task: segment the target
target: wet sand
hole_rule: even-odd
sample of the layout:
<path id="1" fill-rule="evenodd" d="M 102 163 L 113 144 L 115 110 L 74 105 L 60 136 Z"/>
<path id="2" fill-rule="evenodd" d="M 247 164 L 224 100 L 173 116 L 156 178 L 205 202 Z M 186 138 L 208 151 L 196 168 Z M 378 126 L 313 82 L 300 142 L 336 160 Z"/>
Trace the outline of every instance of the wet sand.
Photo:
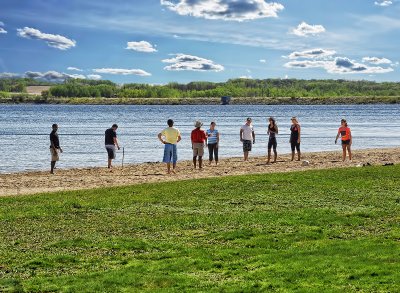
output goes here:
<path id="1" fill-rule="evenodd" d="M 113 168 L 111 173 L 109 169 L 96 167 L 80 169 L 56 169 L 53 176 L 48 171 L 15 173 L 11 174 L 0 174 L 0 196 L 21 195 L 58 191 L 77 190 L 105 187 L 131 185 L 144 183 L 163 182 L 235 175 L 270 173 L 348 167 L 353 167 L 364 164 L 377 165 L 382 165 L 390 163 L 396 164 L 400 163 L 400 148 L 391 148 L 389 149 L 381 149 L 353 150 L 353 160 L 342 162 L 341 157 L 341 151 L 329 152 L 303 153 L 301 161 L 290 161 L 290 155 L 279 155 L 277 163 L 266 165 L 266 157 L 250 157 L 249 162 L 244 162 L 240 157 L 221 159 L 218 166 L 209 165 L 207 160 L 202 170 L 194 170 L 191 161 L 182 161 L 177 163 L 177 174 L 166 174 L 166 166 L 162 163 L 153 163 L 135 164 Z M 310 163 L 306 166 L 302 165 L 305 160 Z"/>

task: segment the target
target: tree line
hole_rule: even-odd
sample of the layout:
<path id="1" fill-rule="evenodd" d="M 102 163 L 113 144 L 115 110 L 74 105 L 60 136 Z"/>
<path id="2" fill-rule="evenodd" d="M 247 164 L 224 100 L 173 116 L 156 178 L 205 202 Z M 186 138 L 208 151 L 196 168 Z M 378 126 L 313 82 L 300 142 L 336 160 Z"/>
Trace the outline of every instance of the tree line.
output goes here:
<path id="1" fill-rule="evenodd" d="M 247 79 L 239 78 L 217 83 L 200 81 L 184 84 L 173 82 L 163 85 L 152 85 L 148 84 L 132 83 L 121 85 L 105 80 L 95 80 L 69 79 L 60 84 L 52 84 L 49 90 L 43 93 L 43 97 L 89 97 L 120 98 L 192 98 L 203 97 L 201 98 L 226 96 L 239 97 L 342 97 L 351 96 L 355 97 L 359 96 L 363 97 L 374 96 L 400 96 L 400 82 L 379 82 L 360 80 L 361 81 L 341 80 L 310 80 L 288 79 Z M 44 83 L 29 79 L 0 79 L 0 91 L 11 92 L 23 92 L 27 85 L 43 85 Z"/>

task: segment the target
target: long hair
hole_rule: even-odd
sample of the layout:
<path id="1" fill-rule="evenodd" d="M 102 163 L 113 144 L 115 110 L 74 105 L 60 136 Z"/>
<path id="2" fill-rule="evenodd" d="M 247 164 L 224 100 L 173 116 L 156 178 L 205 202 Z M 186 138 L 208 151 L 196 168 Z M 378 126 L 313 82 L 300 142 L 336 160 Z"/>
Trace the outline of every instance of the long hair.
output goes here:
<path id="1" fill-rule="evenodd" d="M 275 129 L 276 131 L 277 127 L 276 121 L 273 117 L 269 117 L 269 121 L 272 121 L 272 125 L 273 129 Z"/>
<path id="2" fill-rule="evenodd" d="M 341 122 L 342 123 L 346 124 L 345 125 L 345 127 L 349 127 L 348 126 L 346 119 L 342 119 Z"/>

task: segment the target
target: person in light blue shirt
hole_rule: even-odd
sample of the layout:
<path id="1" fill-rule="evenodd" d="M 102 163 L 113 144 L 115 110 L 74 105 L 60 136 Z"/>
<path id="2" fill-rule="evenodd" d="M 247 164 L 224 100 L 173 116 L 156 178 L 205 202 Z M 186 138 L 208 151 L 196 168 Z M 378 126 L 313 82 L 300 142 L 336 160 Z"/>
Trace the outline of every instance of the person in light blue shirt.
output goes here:
<path id="1" fill-rule="evenodd" d="M 216 124 L 215 122 L 211 122 L 210 127 L 211 128 L 206 131 L 207 137 L 207 142 L 209 153 L 209 164 L 211 164 L 214 158 L 215 159 L 215 163 L 217 166 L 218 162 L 218 158 L 219 140 L 220 136 L 218 131 L 219 130 L 215 129 Z"/>

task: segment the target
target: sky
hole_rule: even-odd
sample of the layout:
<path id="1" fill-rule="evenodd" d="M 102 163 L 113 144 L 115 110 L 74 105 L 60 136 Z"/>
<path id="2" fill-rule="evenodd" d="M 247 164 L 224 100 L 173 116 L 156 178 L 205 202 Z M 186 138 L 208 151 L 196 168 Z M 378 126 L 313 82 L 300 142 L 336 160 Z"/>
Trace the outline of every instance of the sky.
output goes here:
<path id="1" fill-rule="evenodd" d="M 266 79 L 271 78 L 373 80 L 379 82 L 400 80 L 399 68 L 400 26 L 400 0 L 278 0 L 274 2 L 260 0 L 87 0 L 0 0 L 0 77 L 20 76 L 52 81 L 61 81 L 66 78 L 105 79 L 120 83 L 134 83 L 165 84 L 171 82 L 187 83 L 193 81 L 221 82 L 234 78 Z"/>

